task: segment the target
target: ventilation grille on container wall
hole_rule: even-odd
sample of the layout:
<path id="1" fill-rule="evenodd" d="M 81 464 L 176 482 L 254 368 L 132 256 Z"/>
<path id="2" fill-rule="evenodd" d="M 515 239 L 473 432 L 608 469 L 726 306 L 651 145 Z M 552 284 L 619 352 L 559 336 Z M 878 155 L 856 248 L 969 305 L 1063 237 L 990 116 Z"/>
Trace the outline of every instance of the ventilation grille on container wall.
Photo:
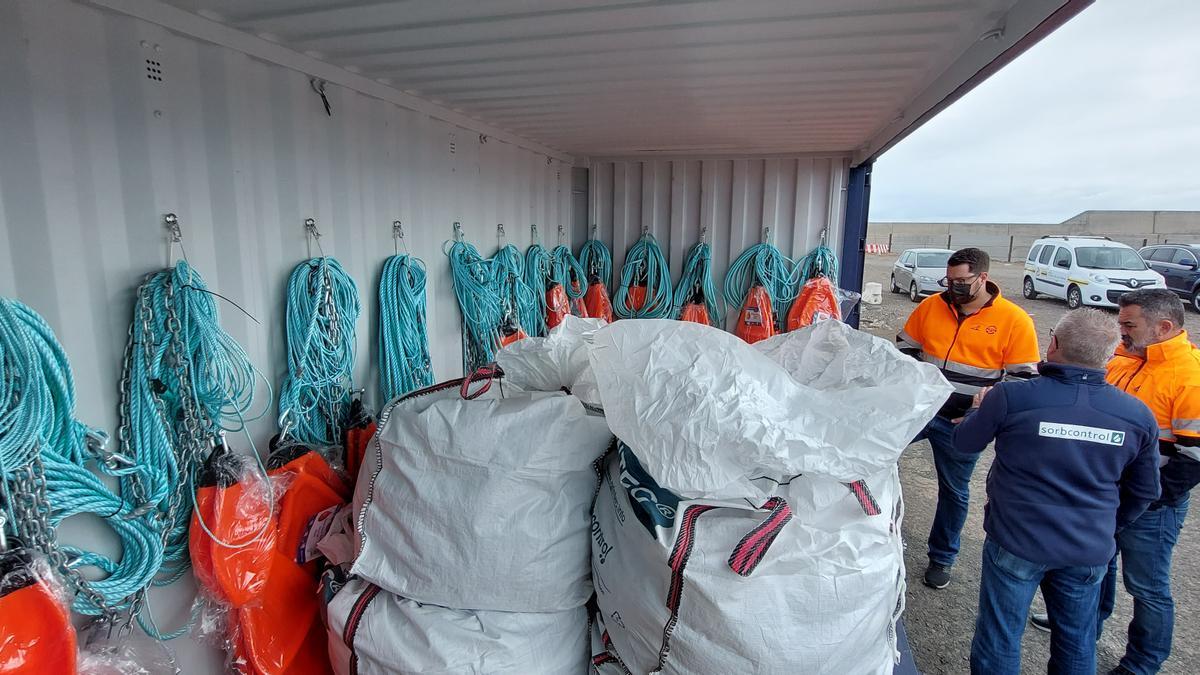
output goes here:
<path id="1" fill-rule="evenodd" d="M 163 81 L 162 63 L 156 60 L 145 59 L 147 78 L 154 81 L 161 82 Z"/>

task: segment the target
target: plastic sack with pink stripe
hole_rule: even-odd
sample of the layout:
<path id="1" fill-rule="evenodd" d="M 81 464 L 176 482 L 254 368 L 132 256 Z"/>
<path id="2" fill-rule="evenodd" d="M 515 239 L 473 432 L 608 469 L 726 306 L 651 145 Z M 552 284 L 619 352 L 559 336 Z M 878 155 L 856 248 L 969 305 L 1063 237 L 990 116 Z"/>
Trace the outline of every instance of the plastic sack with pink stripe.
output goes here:
<path id="1" fill-rule="evenodd" d="M 903 356 L 889 342 L 855 330 L 838 321 L 823 321 L 751 346 L 722 331 L 697 324 L 663 321 L 616 322 L 590 336 L 589 356 L 608 424 L 621 442 L 606 458 L 592 518 L 592 564 L 602 648 L 594 661 L 634 672 L 691 673 L 753 672 L 890 673 L 897 658 L 895 623 L 903 609 L 904 575 L 900 524 L 904 510 L 896 465 L 901 452 L 947 397 L 951 389 L 936 369 Z"/>

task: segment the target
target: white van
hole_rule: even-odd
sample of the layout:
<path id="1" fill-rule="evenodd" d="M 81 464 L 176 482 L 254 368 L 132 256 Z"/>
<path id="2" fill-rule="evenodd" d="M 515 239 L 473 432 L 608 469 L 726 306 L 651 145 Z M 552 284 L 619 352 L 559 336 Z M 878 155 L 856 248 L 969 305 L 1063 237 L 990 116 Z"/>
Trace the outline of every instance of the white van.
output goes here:
<path id="1" fill-rule="evenodd" d="M 1163 277 L 1148 266 L 1133 248 L 1105 237 L 1083 236 L 1048 236 L 1036 240 L 1031 248 L 1024 267 L 1023 296 L 1029 300 L 1043 294 L 1066 300 L 1069 308 L 1074 309 L 1084 306 L 1115 307 L 1120 296 L 1130 291 L 1145 288 L 1166 288 Z"/>

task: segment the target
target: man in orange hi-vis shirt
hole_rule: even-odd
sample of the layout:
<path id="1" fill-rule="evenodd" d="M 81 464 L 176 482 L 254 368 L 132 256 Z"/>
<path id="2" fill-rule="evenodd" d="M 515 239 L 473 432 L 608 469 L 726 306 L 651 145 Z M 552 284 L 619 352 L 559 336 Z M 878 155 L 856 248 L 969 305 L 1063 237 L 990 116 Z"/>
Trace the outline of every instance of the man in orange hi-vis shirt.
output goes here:
<path id="1" fill-rule="evenodd" d="M 1023 309 L 1002 297 L 998 286 L 989 280 L 990 259 L 986 251 L 967 247 L 954 253 L 948 260 L 946 276 L 938 283 L 947 290 L 924 300 L 911 315 L 896 340 L 900 350 L 920 360 L 937 365 L 955 390 L 936 416 L 914 440 L 929 440 L 938 477 L 938 502 L 928 541 L 929 565 L 923 578 L 926 585 L 939 589 L 948 586 L 959 545 L 960 534 L 966 518 L 969 499 L 969 483 L 979 455 L 956 453 L 952 441 L 954 426 L 971 407 L 974 396 L 1007 376 L 1030 377 L 1036 375 L 1040 353 L 1033 321 Z"/>

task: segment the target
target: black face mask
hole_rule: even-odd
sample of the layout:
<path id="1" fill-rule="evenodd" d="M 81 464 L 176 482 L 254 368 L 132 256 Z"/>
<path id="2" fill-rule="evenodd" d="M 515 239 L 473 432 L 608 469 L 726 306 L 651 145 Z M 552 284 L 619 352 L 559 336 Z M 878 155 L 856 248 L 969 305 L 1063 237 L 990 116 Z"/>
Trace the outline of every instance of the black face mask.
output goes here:
<path id="1" fill-rule="evenodd" d="M 973 291 L 974 282 L 956 281 L 949 285 L 949 291 L 951 299 L 954 303 L 960 306 L 968 304 L 976 298 L 977 292 Z"/>

